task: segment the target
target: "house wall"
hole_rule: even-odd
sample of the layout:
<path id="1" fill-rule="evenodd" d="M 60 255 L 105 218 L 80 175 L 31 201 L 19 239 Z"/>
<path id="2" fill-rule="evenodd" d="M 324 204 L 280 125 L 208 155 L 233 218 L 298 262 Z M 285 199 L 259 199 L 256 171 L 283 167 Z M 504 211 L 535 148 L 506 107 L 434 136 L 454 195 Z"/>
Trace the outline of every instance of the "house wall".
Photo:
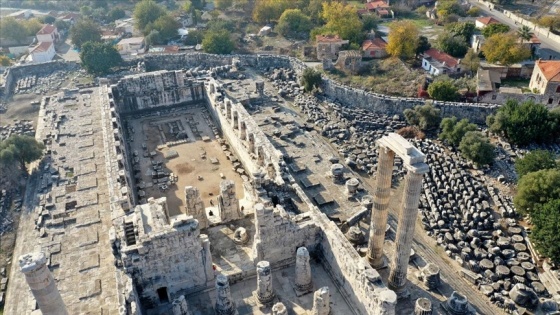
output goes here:
<path id="1" fill-rule="evenodd" d="M 535 66 L 530 80 L 529 87 L 532 90 L 537 89 L 540 94 L 544 94 L 544 93 L 546 89 L 547 81 L 544 75 L 541 70 L 538 66 Z"/>
<path id="2" fill-rule="evenodd" d="M 38 34 L 36 35 L 38 42 L 54 42 L 56 38 L 56 31 L 50 34 Z"/>
<path id="3" fill-rule="evenodd" d="M 43 52 L 34 52 L 31 54 L 33 63 L 39 63 L 48 62 L 52 60 L 56 53 L 52 44 L 49 49 L 47 51 Z"/>

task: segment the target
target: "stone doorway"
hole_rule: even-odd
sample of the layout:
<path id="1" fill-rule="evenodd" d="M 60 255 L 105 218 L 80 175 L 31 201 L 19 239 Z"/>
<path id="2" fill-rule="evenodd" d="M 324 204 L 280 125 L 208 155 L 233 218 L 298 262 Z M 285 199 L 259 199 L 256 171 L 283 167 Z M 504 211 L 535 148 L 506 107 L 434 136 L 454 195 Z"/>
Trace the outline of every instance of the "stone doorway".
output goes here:
<path id="1" fill-rule="evenodd" d="M 157 288 L 157 293 L 160 300 L 160 303 L 169 303 L 169 298 L 167 290 L 167 287 L 163 287 L 158 289 Z"/>

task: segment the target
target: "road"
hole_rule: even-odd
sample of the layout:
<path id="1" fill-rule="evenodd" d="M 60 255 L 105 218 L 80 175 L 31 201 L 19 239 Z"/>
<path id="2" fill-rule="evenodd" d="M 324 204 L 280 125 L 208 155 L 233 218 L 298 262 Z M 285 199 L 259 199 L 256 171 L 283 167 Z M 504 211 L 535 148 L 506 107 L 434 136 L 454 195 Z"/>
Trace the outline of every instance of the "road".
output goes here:
<path id="1" fill-rule="evenodd" d="M 507 25 L 513 30 L 517 30 L 522 24 L 517 24 L 511 19 L 501 12 L 497 10 L 493 9 L 491 10 L 487 7 L 480 3 L 474 0 L 469 0 L 470 3 L 480 8 L 484 13 L 484 15 L 491 16 L 502 23 Z M 546 37 L 539 35 L 537 36 L 541 42 L 541 49 L 546 48 L 551 49 L 557 52 L 560 52 L 560 43 L 553 41 Z"/>

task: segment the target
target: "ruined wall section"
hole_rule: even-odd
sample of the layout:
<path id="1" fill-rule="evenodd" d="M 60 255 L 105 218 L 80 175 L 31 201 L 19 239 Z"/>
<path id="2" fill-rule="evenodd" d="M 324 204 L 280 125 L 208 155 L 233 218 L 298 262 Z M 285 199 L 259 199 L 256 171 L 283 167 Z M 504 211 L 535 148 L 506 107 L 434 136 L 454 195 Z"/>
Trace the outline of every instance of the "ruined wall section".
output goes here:
<path id="1" fill-rule="evenodd" d="M 180 290 L 191 292 L 206 288 L 207 282 L 213 280 L 214 275 L 209 273 L 207 264 L 211 264 L 211 257 L 207 257 L 210 252 L 203 247 L 205 236 L 201 236 L 197 221 L 190 216 L 182 215 L 171 218 L 169 222 L 164 210 L 161 206 L 162 198 L 155 201 L 151 200 L 149 204 L 136 207 L 134 214 L 119 221 L 122 227 L 119 231 L 121 242 L 120 254 L 123 268 L 133 279 L 139 294 L 141 303 L 145 307 L 150 308 L 156 306 L 160 303 L 161 298 L 158 294 L 158 289 L 164 288 L 167 292 L 169 302 L 177 297 Z M 128 227 L 134 226 L 133 235 Z"/>
<path id="2" fill-rule="evenodd" d="M 111 88 L 118 112 L 122 114 L 168 106 L 184 103 L 203 100 L 203 86 L 201 82 L 193 79 L 186 78 L 184 71 L 157 71 L 127 76 L 118 81 L 118 83 L 110 87 Z"/>
<path id="3" fill-rule="evenodd" d="M 224 136 L 252 177 L 261 172 L 267 175 L 268 179 L 272 180 L 277 184 L 282 185 L 284 181 L 282 177 L 282 169 L 284 164 L 283 155 L 280 151 L 275 148 L 242 104 L 236 102 L 224 95 L 222 87 L 218 81 L 211 79 L 205 84 L 206 97 L 209 111 L 220 128 Z"/>
<path id="4" fill-rule="evenodd" d="M 202 66 L 213 67 L 231 64 L 233 59 L 238 59 L 242 65 L 263 69 L 284 67 L 294 69 L 299 76 L 307 66 L 301 61 L 292 57 L 273 55 L 231 55 L 225 56 L 200 53 L 175 54 L 152 56 L 147 56 L 143 59 L 146 64 L 147 71 L 163 69 L 171 70 Z M 401 115 L 405 109 L 424 104 L 426 100 L 419 98 L 394 97 L 370 92 L 345 86 L 332 79 L 323 78 L 323 90 L 326 95 L 341 102 L 345 106 L 363 108 L 379 114 Z M 434 101 L 433 105 L 442 110 L 442 116 L 455 116 L 460 119 L 467 118 L 476 124 L 485 124 L 486 116 L 495 112 L 499 106 L 498 104 L 445 102 Z"/>
<path id="5" fill-rule="evenodd" d="M 362 314 L 375 315 L 383 314 L 386 315 L 394 315 L 397 298 L 396 294 L 385 286 L 378 272 L 374 269 L 363 259 L 359 255 L 337 226 L 317 209 L 311 210 L 313 220 L 320 228 L 322 232 L 320 242 L 318 245 L 316 254 L 320 257 L 323 265 L 339 288 L 351 302 Z"/>
<path id="6" fill-rule="evenodd" d="M 275 207 L 269 206 L 260 203 L 255 205 L 255 226 L 256 228 L 253 247 L 254 260 L 255 264 L 259 261 L 268 261 L 275 267 L 284 266 L 295 262 L 297 248 L 302 247 L 306 247 L 310 252 L 314 252 L 319 241 L 321 233 L 320 229 L 313 221 L 309 213 L 305 213 L 293 216 L 288 214 L 279 204 Z"/>
<path id="7" fill-rule="evenodd" d="M 13 93 L 16 81 L 23 77 L 35 75 L 47 75 L 57 71 L 66 71 L 79 68 L 77 62 L 55 61 L 51 61 L 51 62 L 28 64 L 19 65 L 10 67 L 4 72 L 4 79 L 0 86 L 0 94 L 4 94 L 5 97 L 9 97 Z"/>

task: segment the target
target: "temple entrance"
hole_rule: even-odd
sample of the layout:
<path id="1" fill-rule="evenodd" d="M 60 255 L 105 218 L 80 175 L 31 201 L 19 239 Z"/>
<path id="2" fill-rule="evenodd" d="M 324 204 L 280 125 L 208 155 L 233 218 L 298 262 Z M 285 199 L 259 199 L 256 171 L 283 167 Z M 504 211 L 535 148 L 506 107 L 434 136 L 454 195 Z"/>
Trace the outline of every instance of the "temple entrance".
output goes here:
<path id="1" fill-rule="evenodd" d="M 168 303 L 169 301 L 168 293 L 167 291 L 167 287 L 164 287 L 157 289 L 157 293 L 160 300 L 160 303 Z"/>

